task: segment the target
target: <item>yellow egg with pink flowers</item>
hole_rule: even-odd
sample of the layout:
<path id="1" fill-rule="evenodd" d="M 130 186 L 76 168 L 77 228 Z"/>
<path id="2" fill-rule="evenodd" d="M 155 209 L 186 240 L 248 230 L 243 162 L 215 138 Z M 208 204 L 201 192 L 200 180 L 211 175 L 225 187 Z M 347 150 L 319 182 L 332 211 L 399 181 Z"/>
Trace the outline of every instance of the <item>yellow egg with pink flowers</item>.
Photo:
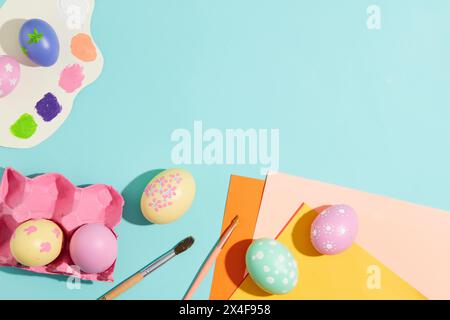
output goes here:
<path id="1" fill-rule="evenodd" d="M 63 243 L 63 233 L 60 227 L 52 221 L 44 219 L 38 220 L 30 220 L 23 223 L 17 227 L 10 241 L 10 250 L 12 255 L 17 262 L 24 266 L 31 267 L 40 267 L 48 265 L 58 258 L 61 252 Z"/>
<path id="2" fill-rule="evenodd" d="M 163 171 L 153 179 L 150 182 L 145 189 L 141 199 L 141 209 L 145 218 L 151 222 L 157 224 L 167 224 L 179 219 L 188 211 L 192 204 L 196 193 L 196 184 L 192 175 L 187 171 L 183 169 L 175 169 L 177 168 Z"/>

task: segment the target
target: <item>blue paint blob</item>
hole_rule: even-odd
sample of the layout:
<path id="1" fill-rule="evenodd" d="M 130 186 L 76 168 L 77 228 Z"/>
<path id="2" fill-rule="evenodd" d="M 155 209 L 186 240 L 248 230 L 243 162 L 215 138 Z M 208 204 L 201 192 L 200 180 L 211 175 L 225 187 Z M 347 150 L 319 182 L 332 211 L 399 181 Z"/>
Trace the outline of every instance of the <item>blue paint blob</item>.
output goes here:
<path id="1" fill-rule="evenodd" d="M 59 103 L 56 97 L 51 93 L 47 93 L 41 100 L 37 102 L 36 107 L 37 113 L 41 116 L 44 121 L 49 122 L 53 120 L 62 110 L 62 107 Z"/>

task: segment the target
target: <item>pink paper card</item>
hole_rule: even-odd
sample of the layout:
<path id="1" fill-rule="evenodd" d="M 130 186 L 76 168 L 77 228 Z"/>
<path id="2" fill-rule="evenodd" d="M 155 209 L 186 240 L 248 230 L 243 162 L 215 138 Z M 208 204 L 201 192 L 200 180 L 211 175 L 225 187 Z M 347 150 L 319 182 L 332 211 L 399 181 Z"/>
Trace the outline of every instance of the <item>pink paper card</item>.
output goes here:
<path id="1" fill-rule="evenodd" d="M 304 201 L 314 208 L 334 204 L 347 204 L 351 206 L 357 211 L 360 222 L 360 229 L 357 241 L 362 247 L 429 299 L 450 299 L 450 251 L 447 247 L 450 243 L 450 212 L 426 207 L 342 187 L 283 174 L 269 174 L 267 180 L 258 220 L 255 231 L 255 238 L 270 237 L 275 238 Z"/>

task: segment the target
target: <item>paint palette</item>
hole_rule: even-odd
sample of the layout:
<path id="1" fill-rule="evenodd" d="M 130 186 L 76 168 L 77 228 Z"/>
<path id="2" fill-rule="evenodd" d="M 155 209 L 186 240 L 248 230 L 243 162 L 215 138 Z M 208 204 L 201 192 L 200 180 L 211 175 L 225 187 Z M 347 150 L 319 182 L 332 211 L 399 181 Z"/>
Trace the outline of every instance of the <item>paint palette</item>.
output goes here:
<path id="1" fill-rule="evenodd" d="M 15 84 L 16 88 L 7 96 L 0 98 L 0 147 L 23 148 L 31 148 L 51 137 L 70 115 L 75 97 L 83 88 L 97 79 L 103 69 L 103 57 L 93 41 L 90 30 L 90 20 L 94 8 L 95 0 L 42 0 L 38 1 L 20 0 L 7 0 L 0 10 L 0 55 L 7 55 L 18 61 L 20 65 L 20 80 Z M 19 42 L 20 29 L 27 20 L 36 18 L 46 21 L 55 30 L 59 40 L 60 48 L 59 58 L 52 67 L 42 67 L 35 64 L 24 54 Z"/>
<path id="2" fill-rule="evenodd" d="M 98 184 L 83 188 L 76 187 L 71 182 L 61 175 L 57 174 L 47 174 L 38 176 L 32 179 L 24 176 L 10 168 L 6 168 L 0 186 L 0 266 L 14 267 L 38 273 L 44 274 L 74 276 L 85 280 L 111 282 L 113 278 L 115 263 L 105 271 L 97 274 L 93 274 L 82 272 L 71 259 L 68 244 L 73 234 L 81 227 L 87 224 L 101 224 L 112 230 L 121 222 L 124 200 L 120 194 L 112 187 Z M 11 252 L 10 241 L 17 227 L 30 220 L 48 220 L 57 224 L 65 235 L 62 250 L 57 259 L 44 266 L 26 267 L 17 262 Z"/>

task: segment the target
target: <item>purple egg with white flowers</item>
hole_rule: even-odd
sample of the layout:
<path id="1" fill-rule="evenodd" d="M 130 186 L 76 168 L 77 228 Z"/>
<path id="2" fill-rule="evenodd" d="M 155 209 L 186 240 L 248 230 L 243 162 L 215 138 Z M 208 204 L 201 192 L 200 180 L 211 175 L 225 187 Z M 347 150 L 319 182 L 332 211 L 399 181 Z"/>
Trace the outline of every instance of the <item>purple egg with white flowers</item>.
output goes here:
<path id="1" fill-rule="evenodd" d="M 60 45 L 58 37 L 54 29 L 48 23 L 43 20 L 37 19 L 32 19 L 25 22 L 21 28 L 19 34 L 19 40 L 23 53 L 32 61 L 38 65 L 46 67 L 54 65 L 57 61 L 59 57 Z"/>
<path id="2" fill-rule="evenodd" d="M 318 215 L 314 221 L 311 228 L 311 240 L 313 245 L 318 252 L 325 255 L 335 255 L 343 252 L 351 247 L 355 241 L 358 231 L 358 218 L 354 209 L 346 205 L 335 205 L 328 208 Z"/>

